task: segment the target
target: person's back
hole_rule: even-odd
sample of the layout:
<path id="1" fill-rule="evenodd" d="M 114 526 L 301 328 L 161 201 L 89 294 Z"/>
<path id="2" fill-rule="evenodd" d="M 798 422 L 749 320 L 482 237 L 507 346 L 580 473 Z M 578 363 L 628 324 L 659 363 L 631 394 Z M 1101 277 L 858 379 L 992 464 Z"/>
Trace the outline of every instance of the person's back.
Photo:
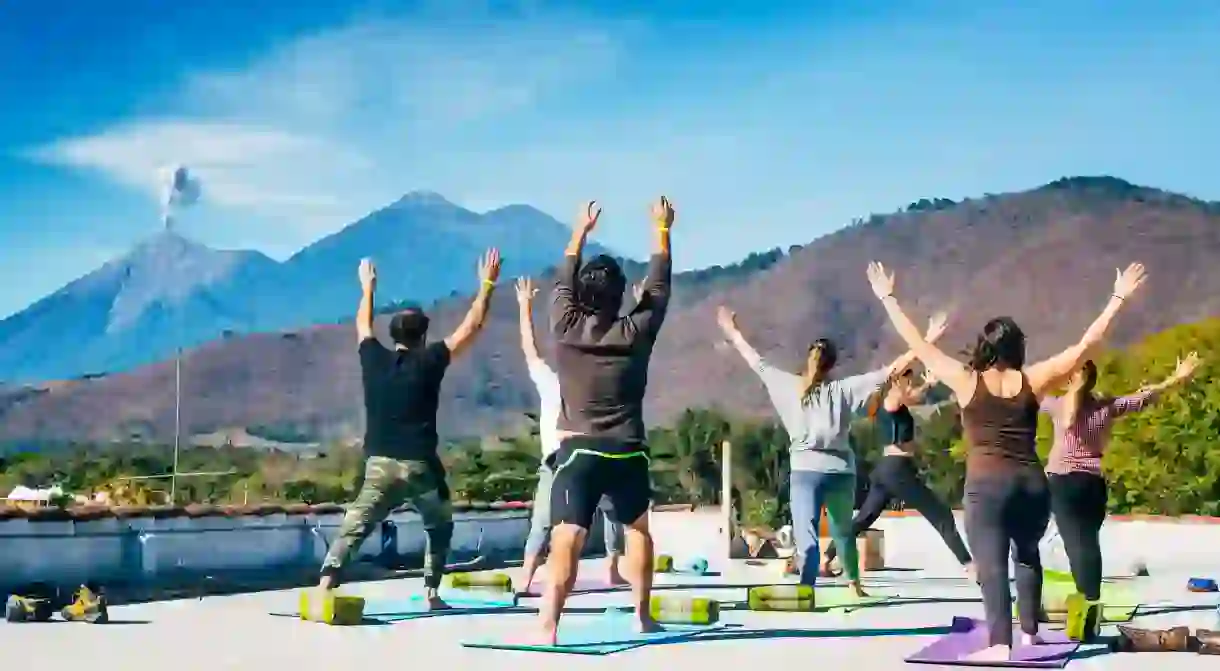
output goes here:
<path id="1" fill-rule="evenodd" d="M 1027 467 L 1038 467 L 1040 463 L 1036 450 L 1036 435 L 1039 407 L 1039 401 L 1022 371 L 995 372 L 992 383 L 997 387 L 1007 382 L 1010 387 L 1018 384 L 1011 379 L 1019 375 L 1019 389 L 1012 396 L 1002 396 L 989 388 L 987 373 L 980 373 L 975 388 L 974 395 L 961 409 L 963 433 L 968 446 L 967 468 L 974 473 L 1004 472 Z"/>
<path id="2" fill-rule="evenodd" d="M 582 250 L 601 213 L 594 201 L 587 204 L 583 222 L 574 231 L 557 274 L 550 310 L 550 323 L 562 400 L 557 429 L 561 446 L 548 459 L 554 473 L 551 501 L 552 544 L 551 579 L 540 612 L 543 640 L 551 645 L 557 640 L 558 620 L 574 583 L 581 547 L 604 497 L 609 502 L 608 519 L 628 527 L 628 562 L 631 574 L 641 577 L 632 583 L 638 627 L 645 632 L 657 629 L 648 607 L 651 589 L 652 544 L 647 513 L 653 497 L 642 405 L 648 381 L 648 363 L 668 305 L 672 272 L 669 230 L 675 216 L 672 207 L 664 197 L 652 208 L 657 244 L 636 305 L 626 316 L 619 315 L 628 281 L 616 259 L 602 254 L 582 265 Z"/>
<path id="3" fill-rule="evenodd" d="M 365 454 L 402 460 L 435 459 L 438 445 L 437 418 L 441 385 L 450 361 L 450 350 L 443 340 L 407 349 L 388 349 L 373 338 L 359 343 L 366 417 Z"/>
<path id="4" fill-rule="evenodd" d="M 580 314 L 556 337 L 555 353 L 560 385 L 564 392 L 558 424 L 559 432 L 621 440 L 625 442 L 641 442 L 646 434 L 642 408 L 648 380 L 648 369 L 661 319 L 656 319 L 656 330 L 639 329 L 632 315 L 600 320 L 594 314 Z"/>
<path id="5" fill-rule="evenodd" d="M 420 515 L 427 538 L 424 571 L 425 595 L 430 608 L 448 608 L 438 594 L 453 529 L 451 504 L 443 466 L 438 455 L 437 415 L 441 383 L 451 360 L 469 349 L 484 324 L 500 266 L 499 253 L 490 249 L 479 265 L 480 289 L 464 319 L 446 339 L 427 344 L 429 318 L 420 308 L 408 308 L 390 319 L 389 331 L 396 348 L 390 349 L 380 344 L 373 333 L 373 311 L 376 271 L 370 259 L 362 261 L 359 273 L 363 291 L 355 319 L 366 417 L 364 474 L 356 498 L 350 505 L 323 562 L 318 588 L 327 592 L 338 585 L 341 572 L 377 524 L 402 503 L 409 503 Z"/>

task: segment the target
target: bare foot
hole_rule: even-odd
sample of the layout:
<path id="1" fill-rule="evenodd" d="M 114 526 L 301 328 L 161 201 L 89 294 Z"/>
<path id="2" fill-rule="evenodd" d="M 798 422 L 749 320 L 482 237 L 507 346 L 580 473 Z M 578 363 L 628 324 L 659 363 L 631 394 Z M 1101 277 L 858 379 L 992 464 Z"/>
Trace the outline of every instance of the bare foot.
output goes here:
<path id="1" fill-rule="evenodd" d="M 860 584 L 852 582 L 851 586 L 856 597 L 860 598 L 869 596 L 864 590 Z"/>
<path id="2" fill-rule="evenodd" d="M 448 610 L 453 608 L 443 600 L 439 595 L 434 594 L 427 596 L 427 602 L 429 611 L 433 611 Z"/>
<path id="3" fill-rule="evenodd" d="M 644 634 L 651 633 L 657 633 L 665 631 L 664 627 L 650 617 L 646 617 L 638 620 L 637 623 L 637 631 Z"/>
<path id="4" fill-rule="evenodd" d="M 986 661 L 990 662 L 1003 661 L 1008 661 L 1011 657 L 1011 647 L 1003 645 L 994 645 L 965 657 L 964 660 L 975 661 Z"/>
<path id="5" fill-rule="evenodd" d="M 1021 637 L 1022 645 L 1028 646 L 1031 645 L 1039 645 L 1044 642 L 1038 634 L 1029 634 L 1023 633 Z"/>
<path id="6" fill-rule="evenodd" d="M 607 578 L 607 584 L 612 585 L 625 585 L 629 583 L 621 574 L 617 567 L 612 567 L 609 571 Z"/>

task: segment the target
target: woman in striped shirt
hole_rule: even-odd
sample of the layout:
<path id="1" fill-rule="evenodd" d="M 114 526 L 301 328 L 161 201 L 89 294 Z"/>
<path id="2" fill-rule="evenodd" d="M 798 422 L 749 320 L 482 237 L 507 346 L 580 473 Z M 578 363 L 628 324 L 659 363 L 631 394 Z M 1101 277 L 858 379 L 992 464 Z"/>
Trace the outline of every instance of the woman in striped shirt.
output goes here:
<path id="1" fill-rule="evenodd" d="M 1116 398 L 1099 397 L 1094 392 L 1098 368 L 1089 360 L 1071 377 L 1064 397 L 1044 397 L 1039 409 L 1053 419 L 1054 440 L 1047 467 L 1052 510 L 1060 533 L 1078 591 L 1091 601 L 1099 600 L 1102 577 L 1102 562 L 1099 533 L 1106 515 L 1107 489 L 1100 464 L 1113 422 L 1124 415 L 1142 410 L 1160 391 L 1185 380 L 1191 376 L 1199 364 L 1198 354 L 1193 352 L 1179 362 L 1173 374 L 1161 383 L 1145 387 L 1133 394 Z"/>

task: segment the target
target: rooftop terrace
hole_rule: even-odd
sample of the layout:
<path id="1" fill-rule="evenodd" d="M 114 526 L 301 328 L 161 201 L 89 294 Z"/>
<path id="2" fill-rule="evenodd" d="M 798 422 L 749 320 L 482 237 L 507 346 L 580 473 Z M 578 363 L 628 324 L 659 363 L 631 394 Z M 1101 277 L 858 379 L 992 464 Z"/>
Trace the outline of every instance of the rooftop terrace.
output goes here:
<path id="1" fill-rule="evenodd" d="M 430 668 L 519 670 L 600 669 L 623 664 L 660 669 L 728 668 L 730 664 L 749 664 L 755 668 L 834 664 L 859 671 L 921 667 L 904 664 L 903 659 L 928 644 L 955 615 L 982 616 L 977 587 L 967 581 L 931 529 L 918 516 L 882 519 L 888 570 L 867 573 L 867 589 L 916 601 L 862 609 L 846 614 L 725 612 L 721 620 L 738 626 L 677 643 L 656 644 L 602 657 L 466 649 L 460 641 L 502 633 L 528 633 L 536 622 L 532 613 L 452 614 L 382 625 L 332 627 L 269 616 L 270 611 L 295 610 L 296 591 L 279 591 L 112 607 L 113 625 L 93 626 L 63 623 L 0 625 L 0 646 L 11 670 L 14 660 L 36 660 L 31 668 L 50 669 L 92 665 L 129 671 L 176 671 L 279 668 L 297 669 Z M 1134 561 L 1145 560 L 1152 575 L 1123 583 L 1144 602 L 1133 624 L 1154 627 L 1175 625 L 1220 628 L 1217 611 L 1220 594 L 1193 594 L 1184 589 L 1188 577 L 1215 577 L 1220 571 L 1220 524 L 1119 521 L 1108 523 L 1103 533 L 1108 575 L 1125 575 Z M 680 581 L 685 592 L 731 601 L 744 600 L 745 585 L 777 581 L 767 569 L 736 565 L 718 559 L 717 517 L 700 513 L 655 513 L 659 551 L 679 555 L 704 553 L 723 576 L 660 580 L 665 589 Z M 1067 669 L 1157 669 L 1164 671 L 1218 668 L 1217 658 L 1186 653 L 1112 654 L 1085 645 Z M 354 584 L 349 589 L 368 596 L 406 596 L 422 588 L 417 579 Z M 628 604 L 628 593 L 577 595 L 569 605 L 584 609 Z M 1063 567 L 1063 558 L 1049 539 L 1044 559 L 1049 567 Z M 583 562 L 582 577 L 596 577 L 604 567 L 602 559 Z M 520 569 L 508 569 L 518 579 Z"/>

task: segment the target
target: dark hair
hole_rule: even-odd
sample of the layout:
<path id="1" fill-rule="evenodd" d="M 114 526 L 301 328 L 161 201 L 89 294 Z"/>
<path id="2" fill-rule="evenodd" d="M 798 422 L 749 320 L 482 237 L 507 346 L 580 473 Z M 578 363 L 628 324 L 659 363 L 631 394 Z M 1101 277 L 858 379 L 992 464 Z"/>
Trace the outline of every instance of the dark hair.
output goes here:
<path id="1" fill-rule="evenodd" d="M 420 307 L 410 307 L 392 316 L 389 328 L 389 332 L 391 339 L 395 344 L 403 346 L 414 346 L 425 340 L 429 326 L 430 320 Z"/>
<path id="2" fill-rule="evenodd" d="M 1088 360 L 1083 363 L 1080 370 L 1085 376 L 1083 383 L 1080 388 L 1073 391 L 1065 396 L 1062 411 L 1066 420 L 1074 421 L 1086 406 L 1087 402 L 1094 398 L 1093 392 L 1098 376 L 1098 370 L 1093 360 Z"/>
<path id="3" fill-rule="evenodd" d="M 827 373 L 833 368 L 837 361 L 837 348 L 831 340 L 824 338 L 820 338 L 812 342 L 807 351 L 807 359 L 806 368 L 802 376 L 802 393 L 801 397 L 802 403 L 810 398 L 815 389 L 824 382 Z M 811 370 L 808 363 L 809 354 L 817 353 L 815 368 Z"/>
<path id="4" fill-rule="evenodd" d="M 600 254 L 589 261 L 581 268 L 578 278 L 577 301 L 583 309 L 595 314 L 608 314 L 616 316 L 622 307 L 623 297 L 627 287 L 627 279 L 617 260 L 608 255 Z"/>
<path id="5" fill-rule="evenodd" d="M 993 319 L 987 322 L 978 338 L 975 346 L 968 352 L 969 366 L 972 370 L 980 372 L 1001 364 L 1014 369 L 1021 369 L 1025 363 L 1026 341 L 1024 333 L 1011 317 L 1004 316 Z"/>

